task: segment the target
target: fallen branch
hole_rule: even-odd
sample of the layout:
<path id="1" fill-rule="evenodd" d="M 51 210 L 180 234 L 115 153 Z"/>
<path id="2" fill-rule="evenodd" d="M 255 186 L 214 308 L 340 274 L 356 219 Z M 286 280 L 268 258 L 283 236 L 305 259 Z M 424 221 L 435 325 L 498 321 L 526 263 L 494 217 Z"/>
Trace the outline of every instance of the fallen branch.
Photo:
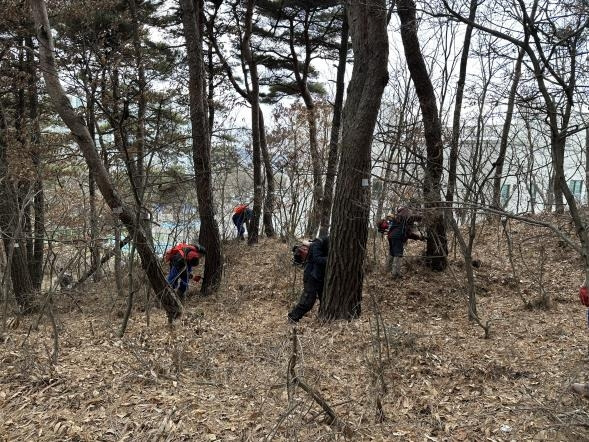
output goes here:
<path id="1" fill-rule="evenodd" d="M 291 386 L 293 390 L 298 386 L 311 396 L 316 403 L 321 407 L 328 417 L 327 424 L 332 425 L 347 436 L 352 435 L 352 430 L 347 424 L 337 417 L 336 413 L 319 392 L 309 385 L 300 377 L 296 373 L 295 369 L 298 357 L 297 332 L 297 327 L 292 327 L 292 351 L 288 366 L 288 371 L 287 376 L 288 382 L 289 400 L 291 396 Z"/>
<path id="2" fill-rule="evenodd" d="M 272 440 L 276 432 L 279 427 L 289 415 L 293 413 L 295 409 L 301 405 L 300 401 L 296 403 L 291 407 L 282 415 L 280 417 L 269 434 L 268 435 L 265 440 L 268 442 Z"/>

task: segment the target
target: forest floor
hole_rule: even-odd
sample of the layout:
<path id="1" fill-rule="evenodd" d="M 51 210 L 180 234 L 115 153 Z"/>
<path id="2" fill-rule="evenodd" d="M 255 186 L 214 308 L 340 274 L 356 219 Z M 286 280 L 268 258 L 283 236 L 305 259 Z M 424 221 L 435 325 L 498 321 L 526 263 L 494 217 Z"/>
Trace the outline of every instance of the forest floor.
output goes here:
<path id="1" fill-rule="evenodd" d="M 585 309 L 578 301 L 581 268 L 576 254 L 545 229 L 512 223 L 516 278 L 512 271 L 501 226 L 483 225 L 475 243 L 475 256 L 482 264 L 475 269 L 479 317 L 490 324 L 490 337 L 485 340 L 482 328 L 468 320 L 464 266 L 459 255 L 451 254 L 449 269 L 441 274 L 423 269 L 418 259 L 423 243 L 409 243 L 403 278 L 395 282 L 384 269 L 385 246 L 381 238 L 371 239 L 361 319 L 320 324 L 316 308 L 295 327 L 288 325 L 286 314 L 301 292 L 302 270 L 291 266 L 289 245 L 266 238 L 253 247 L 234 240 L 225 245 L 226 261 L 225 283 L 218 293 L 205 299 L 194 293 L 187 302 L 185 314 L 170 330 L 162 310 L 145 308 L 145 300 L 137 292 L 135 308 L 123 339 L 116 337 L 126 300 L 116 299 L 113 281 L 87 285 L 83 292 L 56 294 L 54 311 L 59 334 L 55 342 L 51 320 L 34 316 L 10 319 L 0 345 L 0 441 L 341 441 L 456 441 L 589 440 L 589 401 L 569 392 L 571 383 L 588 380 L 589 352 Z M 295 329 L 298 353 L 294 372 L 314 391 L 320 394 L 338 417 L 333 426 L 314 398 L 300 386 L 287 392 L 287 376 Z M 542 292 L 552 300 L 551 308 L 525 307 L 539 299 Z M 58 347 L 57 361 L 51 362 L 56 342 Z"/>

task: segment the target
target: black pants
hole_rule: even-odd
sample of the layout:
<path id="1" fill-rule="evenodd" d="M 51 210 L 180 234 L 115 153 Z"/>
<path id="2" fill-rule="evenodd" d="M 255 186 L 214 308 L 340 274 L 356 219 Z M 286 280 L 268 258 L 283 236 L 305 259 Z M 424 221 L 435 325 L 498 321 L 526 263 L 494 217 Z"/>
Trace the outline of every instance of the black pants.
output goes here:
<path id="1" fill-rule="evenodd" d="M 389 243 L 389 255 L 395 257 L 402 257 L 404 253 L 404 245 L 405 245 L 404 241 L 400 238 L 390 238 L 388 239 Z"/>
<path id="2" fill-rule="evenodd" d="M 308 279 L 304 281 L 304 290 L 297 304 L 287 316 L 292 320 L 297 322 L 308 312 L 312 309 L 317 299 L 321 302 L 323 287 L 323 283 L 310 276 Z"/>

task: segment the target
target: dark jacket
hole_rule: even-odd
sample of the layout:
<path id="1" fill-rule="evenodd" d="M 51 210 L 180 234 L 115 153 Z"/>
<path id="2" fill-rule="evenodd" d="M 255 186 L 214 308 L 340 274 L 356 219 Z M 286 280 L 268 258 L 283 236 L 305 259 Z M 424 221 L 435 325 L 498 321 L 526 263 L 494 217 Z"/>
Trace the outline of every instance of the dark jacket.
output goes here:
<path id="1" fill-rule="evenodd" d="M 307 261 L 304 272 L 304 279 L 312 278 L 322 283 L 324 279 L 329 247 L 329 237 L 322 237 L 311 242 L 309 249 Z"/>
<path id="2" fill-rule="evenodd" d="M 413 227 L 414 223 L 421 220 L 421 216 L 410 214 L 409 210 L 403 209 L 397 213 L 389 223 L 388 240 L 405 242 L 409 239 L 414 239 L 418 240 L 422 237 L 413 231 Z"/>

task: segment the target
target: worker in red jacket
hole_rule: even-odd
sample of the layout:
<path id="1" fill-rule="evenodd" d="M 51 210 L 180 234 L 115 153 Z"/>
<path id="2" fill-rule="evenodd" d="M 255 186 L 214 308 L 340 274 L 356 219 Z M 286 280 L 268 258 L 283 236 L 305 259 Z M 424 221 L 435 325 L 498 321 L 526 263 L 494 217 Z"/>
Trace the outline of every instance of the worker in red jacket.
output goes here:
<path id="1" fill-rule="evenodd" d="M 245 229 L 244 224 L 252 219 L 253 215 L 253 209 L 249 208 L 247 204 L 240 204 L 234 208 L 233 213 L 232 220 L 235 225 L 237 229 L 238 239 L 244 240 Z"/>
<path id="2" fill-rule="evenodd" d="M 188 279 L 192 269 L 199 264 L 199 259 L 206 254 L 205 248 L 199 244 L 195 245 L 191 244 L 180 243 L 165 253 L 165 260 L 170 263 L 170 271 L 167 278 L 167 281 L 173 289 L 177 289 L 176 293 L 182 300 L 188 287 Z M 199 275 L 192 278 L 197 282 L 201 279 Z"/>

